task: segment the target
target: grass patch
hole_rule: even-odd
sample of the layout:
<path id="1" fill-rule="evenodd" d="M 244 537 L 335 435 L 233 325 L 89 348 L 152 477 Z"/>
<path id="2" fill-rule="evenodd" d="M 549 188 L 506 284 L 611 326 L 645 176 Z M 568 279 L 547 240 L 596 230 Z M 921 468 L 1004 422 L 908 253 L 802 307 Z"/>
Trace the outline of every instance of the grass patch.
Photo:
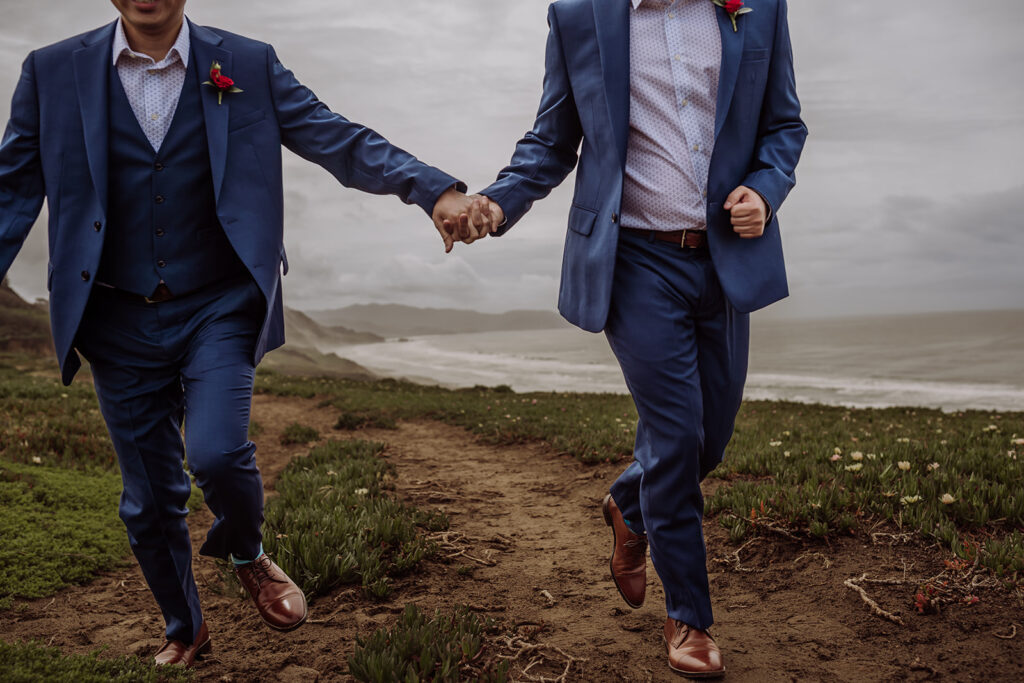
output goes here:
<path id="1" fill-rule="evenodd" d="M 280 437 L 280 443 L 283 445 L 305 444 L 316 441 L 320 438 L 319 432 L 315 429 L 298 423 L 292 423 L 285 428 Z"/>
<path id="2" fill-rule="evenodd" d="M 262 434 L 264 429 L 261 423 L 251 418 L 249 425 L 248 430 L 248 437 L 251 441 L 251 439 L 258 438 Z"/>
<path id="3" fill-rule="evenodd" d="M 70 387 L 63 387 L 55 376 L 40 376 L 30 373 L 42 367 L 41 361 L 4 353 L 0 358 L 0 457 L 11 462 L 42 464 L 82 470 L 97 469 L 109 470 L 116 466 L 116 457 L 91 384 L 86 380 L 80 380 Z"/>
<path id="4" fill-rule="evenodd" d="M 121 564 L 129 551 L 126 534 L 117 514 L 121 482 L 117 472 L 84 472 L 0 461 L 0 608 L 9 607 L 14 597 L 38 598 L 47 596 L 68 585 L 88 581 L 95 572 Z"/>
<path id="5" fill-rule="evenodd" d="M 417 681 L 454 682 L 466 680 L 501 682 L 508 680 L 508 661 L 483 660 L 485 634 L 495 628 L 494 620 L 481 618 L 463 606 L 447 616 L 438 611 L 430 619 L 414 605 L 407 605 L 397 624 L 392 629 L 379 629 L 366 639 L 358 638 L 356 651 L 348 660 L 350 674 L 359 681 L 370 683 L 389 683 L 393 681 Z"/>
<path id="6" fill-rule="evenodd" d="M 397 423 L 394 418 L 385 415 L 369 413 L 343 412 L 339 417 L 334 427 L 336 430 L 351 431 L 367 428 L 372 428 L 392 430 L 397 429 Z"/>
<path id="7" fill-rule="evenodd" d="M 264 542 L 266 550 L 307 594 L 324 594 L 340 584 L 359 583 L 369 597 L 384 598 L 392 589 L 389 578 L 407 572 L 436 551 L 435 547 L 422 533 L 423 529 L 434 531 L 447 529 L 447 519 L 442 514 L 422 512 L 387 495 L 387 478 L 393 475 L 393 467 L 379 457 L 384 444 L 362 441 L 330 442 L 313 449 L 308 457 L 294 460 L 282 473 L 275 486 L 278 495 L 268 500 L 265 511 Z"/>
<path id="8" fill-rule="evenodd" d="M 376 425 L 391 425 L 399 419 L 435 419 L 466 428 L 488 443 L 504 445 L 542 440 L 561 452 L 571 454 L 586 462 L 614 461 L 631 455 L 636 414 L 631 399 L 624 395 L 551 393 L 516 394 L 506 387 L 451 390 L 392 380 L 370 382 L 339 379 L 290 377 L 261 371 L 257 376 L 257 390 L 264 393 L 311 398 L 319 396 L 340 411 L 339 429 Z"/>
<path id="9" fill-rule="evenodd" d="M 48 648 L 34 643 L 22 644 L 10 644 L 0 641 L 0 679 L 9 683 L 35 683 L 39 681 L 62 681 L 78 683 L 186 683 L 193 680 L 191 673 L 182 667 L 162 667 L 158 669 L 152 664 L 134 657 L 102 659 L 97 654 L 64 656 L 58 648 Z"/>
<path id="10" fill-rule="evenodd" d="M 855 409 L 755 400 L 744 404 L 725 461 L 712 475 L 728 482 L 706 501 L 706 514 L 717 517 L 736 541 L 771 523 L 817 538 L 859 532 L 880 519 L 939 542 L 966 560 L 974 561 L 1013 581 L 1024 572 L 1024 414 L 971 411 L 950 414 L 928 409 Z M 545 393 L 516 394 L 504 387 L 451 390 L 391 380 L 373 382 L 289 377 L 260 372 L 257 390 L 287 396 L 319 397 L 339 410 L 346 425 L 353 415 L 383 420 L 431 418 L 466 428 L 487 442 L 499 445 L 539 441 L 585 462 L 613 461 L 631 457 L 637 416 L 628 395 Z"/>

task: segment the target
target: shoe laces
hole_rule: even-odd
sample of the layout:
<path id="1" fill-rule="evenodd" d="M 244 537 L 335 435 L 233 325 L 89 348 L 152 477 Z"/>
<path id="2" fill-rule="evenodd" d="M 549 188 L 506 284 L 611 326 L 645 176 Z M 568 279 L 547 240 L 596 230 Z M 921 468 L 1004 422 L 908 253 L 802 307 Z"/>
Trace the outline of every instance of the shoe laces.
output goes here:
<path id="1" fill-rule="evenodd" d="M 273 580 L 270 574 L 272 563 L 268 556 L 264 554 L 263 556 L 253 561 L 251 565 L 252 573 L 258 587 L 261 588 L 264 582 Z"/>

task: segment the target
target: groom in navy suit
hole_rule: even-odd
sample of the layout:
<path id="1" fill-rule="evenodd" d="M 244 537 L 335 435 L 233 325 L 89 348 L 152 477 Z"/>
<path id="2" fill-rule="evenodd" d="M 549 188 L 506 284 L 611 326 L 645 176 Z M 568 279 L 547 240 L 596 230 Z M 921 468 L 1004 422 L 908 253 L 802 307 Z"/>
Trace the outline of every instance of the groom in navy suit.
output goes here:
<path id="1" fill-rule="evenodd" d="M 392 194 L 430 214 L 440 232 L 443 218 L 467 211 L 471 203 L 457 179 L 424 164 L 369 129 L 333 113 L 282 66 L 270 45 L 194 24 L 184 17 L 185 0 L 112 0 L 120 15 L 118 21 L 29 54 L 12 100 L 10 120 L 0 146 L 0 277 L 6 274 L 46 199 L 49 210 L 49 288 L 53 335 L 64 382 L 69 384 L 85 358 L 89 361 L 101 408 L 116 450 L 124 484 L 120 510 L 134 552 L 166 622 L 166 640 L 155 661 L 190 665 L 211 646 L 191 569 L 192 553 L 186 520 L 190 481 L 182 465 L 185 460 L 216 520 L 200 553 L 232 560 L 266 625 L 282 631 L 299 627 L 308 615 L 304 594 L 262 551 L 263 487 L 247 432 L 255 367 L 264 354 L 284 343 L 281 278 L 288 268 L 283 245 L 282 145 L 331 172 L 343 185 L 378 194 Z M 441 234 L 449 250 L 455 237 L 471 240 L 476 233 Z"/>
<path id="2" fill-rule="evenodd" d="M 665 626 L 669 665 L 675 672 L 694 677 L 722 676 L 725 669 L 718 646 L 708 632 L 712 618 L 702 526 L 703 501 L 699 483 L 719 464 L 732 434 L 746 376 L 748 349 L 748 314 L 788 295 L 777 213 L 795 181 L 794 173 L 806 136 L 795 88 L 785 0 L 666 0 L 560 0 L 551 5 L 543 95 L 534 127 L 518 144 L 510 164 L 454 224 L 495 225 L 501 235 L 577 167 L 577 175 L 564 252 L 559 309 L 569 321 L 591 332 L 605 331 L 639 412 L 634 461 L 613 485 L 604 503 L 604 515 L 614 534 L 611 575 L 627 605 L 639 608 L 646 595 L 646 547 L 665 588 L 668 617 Z"/>

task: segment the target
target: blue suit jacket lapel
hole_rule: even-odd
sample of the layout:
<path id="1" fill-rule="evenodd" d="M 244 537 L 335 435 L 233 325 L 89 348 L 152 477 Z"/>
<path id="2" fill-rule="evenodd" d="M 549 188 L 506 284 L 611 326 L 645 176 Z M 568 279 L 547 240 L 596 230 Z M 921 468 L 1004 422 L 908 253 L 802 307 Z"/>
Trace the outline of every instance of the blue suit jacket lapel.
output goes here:
<path id="1" fill-rule="evenodd" d="M 215 196 L 218 201 L 225 173 L 227 150 L 229 113 L 232 95 L 226 94 L 218 104 L 217 90 L 211 86 L 201 85 L 201 96 Z M 211 31 L 190 22 L 190 37 L 194 63 L 190 67 L 197 70 L 199 83 L 209 80 L 209 72 L 214 60 L 221 65 L 223 73 L 229 76 L 232 72 L 232 53 L 220 47 L 222 39 Z"/>
<path id="2" fill-rule="evenodd" d="M 625 166 L 627 149 L 630 99 L 630 69 L 629 12 L 630 4 L 628 0 L 594 0 L 595 23 L 608 105 L 614 134 L 623 167 Z"/>
<path id="3" fill-rule="evenodd" d="M 84 46 L 73 53 L 73 59 L 76 87 L 83 126 L 87 159 L 94 187 L 105 217 L 108 203 L 109 78 L 112 56 L 113 34 L 116 26 L 115 22 L 90 33 L 83 40 Z"/>
<path id="4" fill-rule="evenodd" d="M 738 18 L 736 31 L 733 30 L 732 22 L 724 8 L 716 6 L 716 12 L 722 39 L 722 58 L 720 72 L 716 110 L 715 139 L 717 139 L 723 125 L 735 91 L 743 49 L 746 22 L 742 16 Z"/>

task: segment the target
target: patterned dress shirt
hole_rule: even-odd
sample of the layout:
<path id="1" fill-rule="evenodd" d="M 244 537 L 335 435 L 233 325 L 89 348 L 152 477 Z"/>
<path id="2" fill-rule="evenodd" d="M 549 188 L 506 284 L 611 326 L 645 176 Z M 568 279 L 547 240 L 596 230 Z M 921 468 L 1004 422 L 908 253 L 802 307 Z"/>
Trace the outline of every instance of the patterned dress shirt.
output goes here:
<path id="1" fill-rule="evenodd" d="M 189 60 L 190 46 L 189 26 L 187 21 L 183 21 L 177 40 L 163 59 L 158 62 L 147 55 L 133 51 L 128 44 L 120 17 L 117 23 L 113 45 L 113 63 L 117 68 L 121 83 L 134 113 L 146 137 L 155 151 L 159 150 L 172 122 L 184 83 Z"/>
<path id="2" fill-rule="evenodd" d="M 707 183 L 711 157 L 714 149 L 714 130 L 722 49 L 721 36 L 713 3 L 707 0 L 630 0 L 632 7 L 630 18 L 630 125 L 624 183 L 621 224 L 625 227 L 663 231 L 686 229 L 706 229 Z"/>

